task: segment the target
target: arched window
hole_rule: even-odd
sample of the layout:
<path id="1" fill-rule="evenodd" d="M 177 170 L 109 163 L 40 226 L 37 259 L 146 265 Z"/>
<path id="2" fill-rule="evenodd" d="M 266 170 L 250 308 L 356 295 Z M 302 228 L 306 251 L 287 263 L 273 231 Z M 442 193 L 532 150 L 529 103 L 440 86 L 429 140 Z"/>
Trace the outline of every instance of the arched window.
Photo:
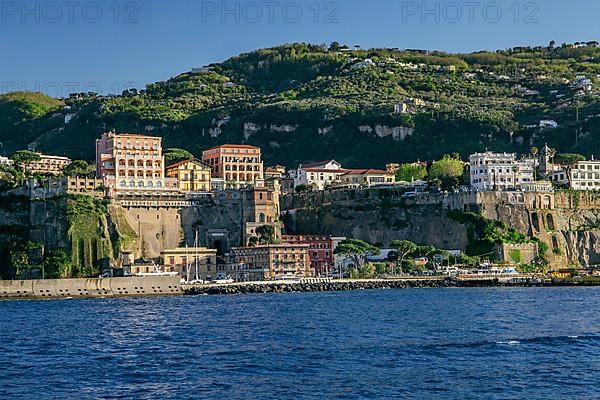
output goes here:
<path id="1" fill-rule="evenodd" d="M 252 174 L 247 174 L 247 176 L 246 180 L 248 181 L 252 181 Z"/>
<path id="2" fill-rule="evenodd" d="M 153 161 L 149 160 L 147 161 L 146 162 L 146 166 L 148 167 L 152 167 L 152 162 Z"/>
<path id="3" fill-rule="evenodd" d="M 261 213 L 259 215 L 259 222 L 262 223 L 266 222 L 266 219 L 265 214 Z"/>
<path id="4" fill-rule="evenodd" d="M 121 159 L 119 161 L 119 166 L 120 166 L 124 167 L 126 164 L 125 160 Z"/>
<path id="5" fill-rule="evenodd" d="M 147 183 L 147 187 L 149 187 L 149 188 L 153 187 L 153 183 L 152 181 L 148 181 Z"/>
<path id="6" fill-rule="evenodd" d="M 128 166 L 130 167 L 134 167 L 135 165 L 135 161 L 133 160 L 129 160 L 128 162 Z"/>
<path id="7" fill-rule="evenodd" d="M 138 183 L 138 187 L 144 187 L 144 182 L 143 181 L 139 181 Z"/>
<path id="8" fill-rule="evenodd" d="M 128 186 L 133 188 L 134 186 L 135 188 L 135 181 L 131 180 L 130 182 L 129 180 L 129 184 Z"/>
<path id="9" fill-rule="evenodd" d="M 119 186 L 122 187 L 126 187 L 126 182 L 125 180 L 121 180 Z"/>
<path id="10" fill-rule="evenodd" d="M 137 162 L 137 166 L 139 167 L 143 167 L 144 165 L 144 161 L 142 160 L 138 160 Z"/>
<path id="11" fill-rule="evenodd" d="M 135 175 L 135 171 L 131 170 L 129 171 L 128 172 L 128 176 L 130 177 L 134 177 Z"/>
<path id="12" fill-rule="evenodd" d="M 159 181 L 156 183 L 156 187 L 161 188 L 162 188 L 162 182 Z"/>

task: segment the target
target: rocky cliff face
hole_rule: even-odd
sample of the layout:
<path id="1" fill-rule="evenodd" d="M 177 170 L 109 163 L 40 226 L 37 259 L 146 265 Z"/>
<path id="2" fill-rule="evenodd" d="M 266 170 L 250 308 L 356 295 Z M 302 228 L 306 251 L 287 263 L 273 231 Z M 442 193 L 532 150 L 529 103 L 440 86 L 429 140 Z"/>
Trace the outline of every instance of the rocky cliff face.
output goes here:
<path id="1" fill-rule="evenodd" d="M 406 239 L 421 244 L 431 244 L 444 249 L 466 249 L 469 242 L 469 225 L 460 223 L 448 217 L 448 211 L 476 212 L 489 219 L 498 220 L 526 235 L 540 239 L 549 246 L 546 256 L 553 267 L 564 267 L 569 264 L 591 265 L 600 263 L 600 194 L 586 193 L 567 193 L 545 194 L 523 193 L 464 193 L 441 195 L 422 195 L 415 199 L 402 198 L 395 190 L 380 190 L 319 192 L 285 197 L 282 202 L 282 213 L 287 232 L 294 233 L 322 233 L 340 236 L 347 236 L 385 245 L 396 239 Z"/>
<path id="2" fill-rule="evenodd" d="M 161 250 L 187 246 L 192 247 L 197 242 L 199 246 L 217 247 L 221 250 L 241 244 L 241 206 L 239 202 L 215 202 L 210 198 L 192 207 L 125 207 L 118 205 L 112 205 L 109 209 L 109 213 L 122 239 L 121 250 L 133 252 L 136 258 L 153 259 L 160 257 Z"/>

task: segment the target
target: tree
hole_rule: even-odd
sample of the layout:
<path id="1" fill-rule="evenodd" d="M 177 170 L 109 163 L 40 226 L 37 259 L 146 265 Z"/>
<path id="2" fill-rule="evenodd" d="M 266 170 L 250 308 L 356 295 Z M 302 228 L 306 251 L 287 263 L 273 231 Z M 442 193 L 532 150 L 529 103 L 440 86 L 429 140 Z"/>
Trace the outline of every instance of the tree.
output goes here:
<path id="1" fill-rule="evenodd" d="M 21 167 L 22 170 L 26 170 L 31 162 L 42 160 L 39 154 L 32 151 L 26 150 L 19 150 L 10 156 L 11 159 L 14 160 L 17 165 Z"/>
<path id="2" fill-rule="evenodd" d="M 365 263 L 367 254 L 375 255 L 379 254 L 380 250 L 376 247 L 368 243 L 361 240 L 355 239 L 348 239 L 341 242 L 337 247 L 334 252 L 334 254 L 338 254 L 346 256 L 350 258 L 354 263 L 356 269 L 360 269 Z"/>
<path id="3" fill-rule="evenodd" d="M 169 166 L 182 161 L 190 160 L 194 159 L 194 155 L 188 151 L 184 149 L 176 148 L 170 148 L 163 151 L 165 159 L 165 165 Z"/>
<path id="4" fill-rule="evenodd" d="M 449 155 L 445 155 L 442 159 L 434 162 L 431 167 L 429 173 L 430 179 L 439 181 L 444 190 L 450 189 L 456 187 L 460 183 L 460 179 L 464 172 L 463 162 L 457 157 Z"/>
<path id="5" fill-rule="evenodd" d="M 535 147 L 531 147 L 530 152 L 531 156 L 534 158 L 536 158 L 539 153 L 539 149 L 538 148 L 534 146 Z"/>
<path id="6" fill-rule="evenodd" d="M 562 165 L 565 170 L 570 188 L 572 187 L 572 174 L 571 174 L 573 167 L 579 162 L 587 160 L 583 155 L 579 154 L 569 153 L 562 153 L 556 155 L 556 162 Z"/>
<path id="7" fill-rule="evenodd" d="M 401 164 L 396 173 L 396 181 L 402 181 L 411 182 L 415 180 L 424 180 L 427 176 L 427 171 L 425 167 L 417 164 Z"/>
<path id="8" fill-rule="evenodd" d="M 258 243 L 262 245 L 266 245 L 275 243 L 277 239 L 276 240 L 276 235 L 275 228 L 271 225 L 264 225 L 256 228 L 256 233 L 258 236 Z"/>
<path id="9" fill-rule="evenodd" d="M 299 185 L 295 187 L 295 192 L 299 194 L 304 193 L 308 193 L 313 191 L 312 187 L 308 185 Z"/>
<path id="10" fill-rule="evenodd" d="M 64 174 L 68 177 L 78 177 L 76 176 L 85 177 L 92 177 L 95 173 L 95 166 L 83 160 L 75 160 L 64 169 Z"/>
<path id="11" fill-rule="evenodd" d="M 551 42 L 550 40 L 549 47 L 551 49 L 553 49 L 556 45 L 556 43 L 553 39 Z"/>
<path id="12" fill-rule="evenodd" d="M 403 240 L 395 240 L 391 242 L 391 247 L 397 250 L 400 262 L 399 261 L 400 271 L 401 273 L 404 259 L 407 255 L 416 251 L 417 249 L 417 245 L 411 241 Z M 394 275 L 396 272 L 394 270 Z"/>
<path id="13" fill-rule="evenodd" d="M 55 250 L 52 250 L 47 253 L 44 258 L 44 263 L 45 277 L 48 279 L 56 279 L 69 277 L 67 273 L 70 269 L 71 265 L 71 257 L 68 251 L 64 249 L 59 249 Z"/>

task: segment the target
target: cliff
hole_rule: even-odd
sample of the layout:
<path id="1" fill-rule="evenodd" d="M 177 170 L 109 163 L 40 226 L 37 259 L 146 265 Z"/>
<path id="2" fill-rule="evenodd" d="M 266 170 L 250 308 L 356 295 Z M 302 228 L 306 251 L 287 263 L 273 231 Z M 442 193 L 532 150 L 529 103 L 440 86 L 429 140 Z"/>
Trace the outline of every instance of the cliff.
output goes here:
<path id="1" fill-rule="evenodd" d="M 405 198 L 397 190 L 347 190 L 318 192 L 284 197 L 282 201 L 282 216 L 287 233 L 312 234 L 320 233 L 342 236 L 347 236 L 385 245 L 396 239 L 406 239 L 421 244 L 431 244 L 442 249 L 467 251 L 476 247 L 475 223 L 466 219 L 457 218 L 456 213 L 474 213 L 490 220 L 496 220 L 532 239 L 537 239 L 546 244 L 549 250 L 544 255 L 552 267 L 559 268 L 570 264 L 591 265 L 600 264 L 600 194 L 579 192 L 539 193 L 475 193 L 423 194 L 416 198 Z"/>

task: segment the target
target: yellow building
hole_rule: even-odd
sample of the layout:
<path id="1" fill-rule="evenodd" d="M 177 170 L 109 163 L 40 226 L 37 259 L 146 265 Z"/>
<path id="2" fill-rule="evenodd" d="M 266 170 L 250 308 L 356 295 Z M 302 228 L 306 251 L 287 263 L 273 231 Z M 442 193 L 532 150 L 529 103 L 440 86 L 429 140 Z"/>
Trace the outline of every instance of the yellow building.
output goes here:
<path id="1" fill-rule="evenodd" d="M 161 258 L 164 268 L 164 272 L 175 272 L 184 277 L 194 280 L 198 279 L 203 280 L 212 279 L 216 275 L 217 269 L 217 250 L 203 247 L 192 248 L 184 248 L 166 249 L 161 252 Z"/>
<path id="2" fill-rule="evenodd" d="M 393 173 L 387 171 L 371 169 L 351 169 L 353 170 L 348 170 L 339 178 L 342 184 L 349 185 L 371 186 L 378 185 L 387 184 L 395 182 L 395 177 Z"/>
<path id="3" fill-rule="evenodd" d="M 211 191 L 211 167 L 199 160 L 194 159 L 192 160 L 185 160 L 172 165 L 166 168 L 166 178 L 177 178 L 179 190 L 183 192 L 207 192 Z"/>
<path id="4" fill-rule="evenodd" d="M 37 153 L 41 159 L 28 163 L 26 167 L 26 171 L 32 174 L 60 175 L 63 171 L 72 161 L 67 157 L 48 155 Z"/>

